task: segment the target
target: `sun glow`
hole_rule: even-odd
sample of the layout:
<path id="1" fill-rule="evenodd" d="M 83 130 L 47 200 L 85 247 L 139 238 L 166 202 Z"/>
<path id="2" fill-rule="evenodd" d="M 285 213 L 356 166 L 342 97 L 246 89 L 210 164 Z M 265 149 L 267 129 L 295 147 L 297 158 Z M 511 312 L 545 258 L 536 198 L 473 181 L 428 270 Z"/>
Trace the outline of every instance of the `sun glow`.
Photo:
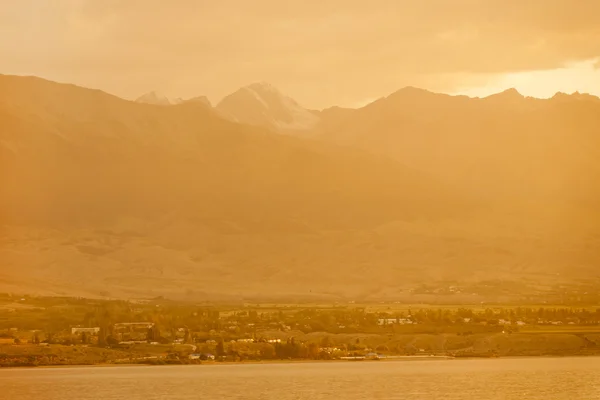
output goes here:
<path id="1" fill-rule="evenodd" d="M 562 68 L 547 70 L 541 70 L 504 74 L 499 76 L 484 86 L 462 88 L 451 94 L 460 95 L 466 95 L 472 97 L 484 97 L 511 88 L 516 88 L 522 95 L 540 98 L 548 98 L 559 92 L 569 93 L 578 92 L 600 96 L 600 58 L 569 64 Z"/>

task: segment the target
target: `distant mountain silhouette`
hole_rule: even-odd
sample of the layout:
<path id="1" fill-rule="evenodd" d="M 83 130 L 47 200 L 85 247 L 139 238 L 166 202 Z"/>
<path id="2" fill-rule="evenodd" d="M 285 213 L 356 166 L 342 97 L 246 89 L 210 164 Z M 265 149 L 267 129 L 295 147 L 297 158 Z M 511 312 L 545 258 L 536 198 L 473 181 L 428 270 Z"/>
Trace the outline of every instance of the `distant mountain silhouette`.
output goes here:
<path id="1" fill-rule="evenodd" d="M 269 294 L 303 293 L 308 284 L 317 294 L 333 288 L 343 294 L 347 285 L 357 281 L 363 264 L 350 265 L 349 243 L 363 240 L 361 232 L 391 221 L 432 220 L 467 212 L 468 200 L 429 177 L 391 161 L 381 160 L 363 152 L 277 134 L 222 119 L 213 110 L 193 102 L 163 107 L 126 101 L 99 91 L 32 78 L 0 76 L 0 142 L 3 184 L 0 190 L 0 208 L 8 241 L 0 242 L 4 265 L 0 287 L 18 286 L 25 290 L 97 293 L 104 289 L 114 294 L 180 291 L 184 288 L 222 293 Z M 321 272 L 326 265 L 332 271 L 326 276 Z"/>
<path id="2" fill-rule="evenodd" d="M 342 297 L 360 299 L 394 298 L 423 283 L 508 279 L 534 291 L 542 284 L 597 277 L 600 262 L 598 192 L 600 123 L 597 99 L 579 95 L 540 101 L 508 93 L 484 99 L 446 96 L 408 87 L 357 110 L 337 108 L 310 112 L 263 83 L 243 90 L 213 110 L 202 101 L 187 101 L 166 107 L 123 100 L 103 92 L 29 77 L 0 76 L 0 292 L 64 294 L 113 297 L 166 295 L 170 297 L 231 296 L 238 298 L 275 298 Z M 313 126 L 299 134 L 313 139 L 291 136 L 291 126 Z M 238 113 L 241 125 L 221 117 L 225 111 Z M 254 119 L 256 110 L 266 111 L 265 119 Z"/>
<path id="3" fill-rule="evenodd" d="M 336 125 L 330 126 L 321 138 L 340 144 L 348 145 L 392 158 L 442 179 L 447 183 L 478 196 L 505 201 L 523 201 L 549 204 L 590 205 L 600 200 L 600 190 L 585 183 L 600 179 L 600 136 L 596 132 L 600 131 L 600 103 L 596 97 L 588 95 L 558 95 L 550 99 L 526 98 L 513 89 L 483 98 L 437 94 L 413 88 L 406 88 L 349 114 Z"/>

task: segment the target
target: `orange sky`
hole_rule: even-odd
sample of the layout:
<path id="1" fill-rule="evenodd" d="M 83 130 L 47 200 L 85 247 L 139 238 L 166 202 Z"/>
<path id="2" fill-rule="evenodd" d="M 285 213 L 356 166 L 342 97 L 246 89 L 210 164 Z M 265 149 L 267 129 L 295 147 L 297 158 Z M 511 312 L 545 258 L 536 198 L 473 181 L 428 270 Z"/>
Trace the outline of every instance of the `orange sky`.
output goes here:
<path id="1" fill-rule="evenodd" d="M 333 105 L 356 106 L 385 95 L 407 85 L 423 87 L 434 91 L 483 95 L 513 86 L 526 95 L 547 97 L 558 91 L 600 93 L 600 0 L 378 0 L 309 0 L 303 1 L 269 0 L 169 0 L 20 0 L 3 3 L 0 9 L 0 73 L 37 75 L 49 79 L 102 89 L 126 98 L 134 98 L 150 90 L 158 90 L 171 97 L 190 97 L 206 94 L 214 102 L 239 87 L 255 81 L 269 81 L 308 107 L 319 108 Z"/>

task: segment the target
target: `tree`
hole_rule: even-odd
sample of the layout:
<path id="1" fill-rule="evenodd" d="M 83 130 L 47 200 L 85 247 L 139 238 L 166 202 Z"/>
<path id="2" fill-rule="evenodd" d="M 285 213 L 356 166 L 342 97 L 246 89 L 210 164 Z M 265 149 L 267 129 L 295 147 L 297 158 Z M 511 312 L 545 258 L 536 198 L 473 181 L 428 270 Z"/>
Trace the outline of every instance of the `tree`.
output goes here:
<path id="1" fill-rule="evenodd" d="M 97 343 L 99 347 L 106 347 L 107 343 L 106 338 L 106 333 L 104 328 L 103 330 L 102 326 L 98 334 L 98 341 Z"/>
<path id="2" fill-rule="evenodd" d="M 264 359 L 273 359 L 275 356 L 275 348 L 270 344 L 266 344 L 260 351 L 261 357 Z"/>
<path id="3" fill-rule="evenodd" d="M 217 344 L 216 349 L 217 356 L 223 356 L 225 355 L 224 342 L 223 338 L 221 338 Z"/>
<path id="4" fill-rule="evenodd" d="M 160 333 L 160 332 L 157 325 L 156 326 L 156 322 L 153 326 L 148 329 L 147 336 L 147 342 L 160 341 L 161 338 Z"/>
<path id="5" fill-rule="evenodd" d="M 117 345 L 119 342 L 118 340 L 111 335 L 110 335 L 106 337 L 106 343 L 111 346 Z"/>
<path id="6" fill-rule="evenodd" d="M 21 344 L 21 340 L 19 338 L 15 338 L 14 340 L 14 344 L 18 345 Z"/>
<path id="7" fill-rule="evenodd" d="M 51 332 L 46 334 L 46 342 L 49 344 L 55 344 L 56 342 L 55 338 L 55 334 Z"/>
<path id="8" fill-rule="evenodd" d="M 147 337 L 146 337 L 148 342 L 151 342 L 156 340 L 156 338 L 154 334 L 154 328 L 152 327 L 150 328 L 148 328 L 147 333 Z"/>
<path id="9" fill-rule="evenodd" d="M 317 343 L 312 342 L 310 343 L 309 344 L 307 349 L 308 355 L 308 357 L 312 359 L 318 359 L 319 353 L 319 347 Z"/>

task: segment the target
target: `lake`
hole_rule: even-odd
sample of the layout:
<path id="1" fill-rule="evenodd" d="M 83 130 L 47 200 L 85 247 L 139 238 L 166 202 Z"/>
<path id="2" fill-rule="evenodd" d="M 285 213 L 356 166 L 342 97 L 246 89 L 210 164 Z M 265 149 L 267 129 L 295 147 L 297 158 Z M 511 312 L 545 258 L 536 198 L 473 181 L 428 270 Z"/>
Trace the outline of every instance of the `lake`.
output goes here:
<path id="1" fill-rule="evenodd" d="M 495 400 L 591 400 L 600 399 L 600 357 L 581 358 L 521 358 L 457 360 L 412 361 L 336 362 L 207 365 L 191 366 L 140 366 L 10 369 L 0 370 L 0 399 L 36 400 L 99 399 L 105 400 L 204 399 L 275 399 L 279 400 L 360 399 Z"/>

